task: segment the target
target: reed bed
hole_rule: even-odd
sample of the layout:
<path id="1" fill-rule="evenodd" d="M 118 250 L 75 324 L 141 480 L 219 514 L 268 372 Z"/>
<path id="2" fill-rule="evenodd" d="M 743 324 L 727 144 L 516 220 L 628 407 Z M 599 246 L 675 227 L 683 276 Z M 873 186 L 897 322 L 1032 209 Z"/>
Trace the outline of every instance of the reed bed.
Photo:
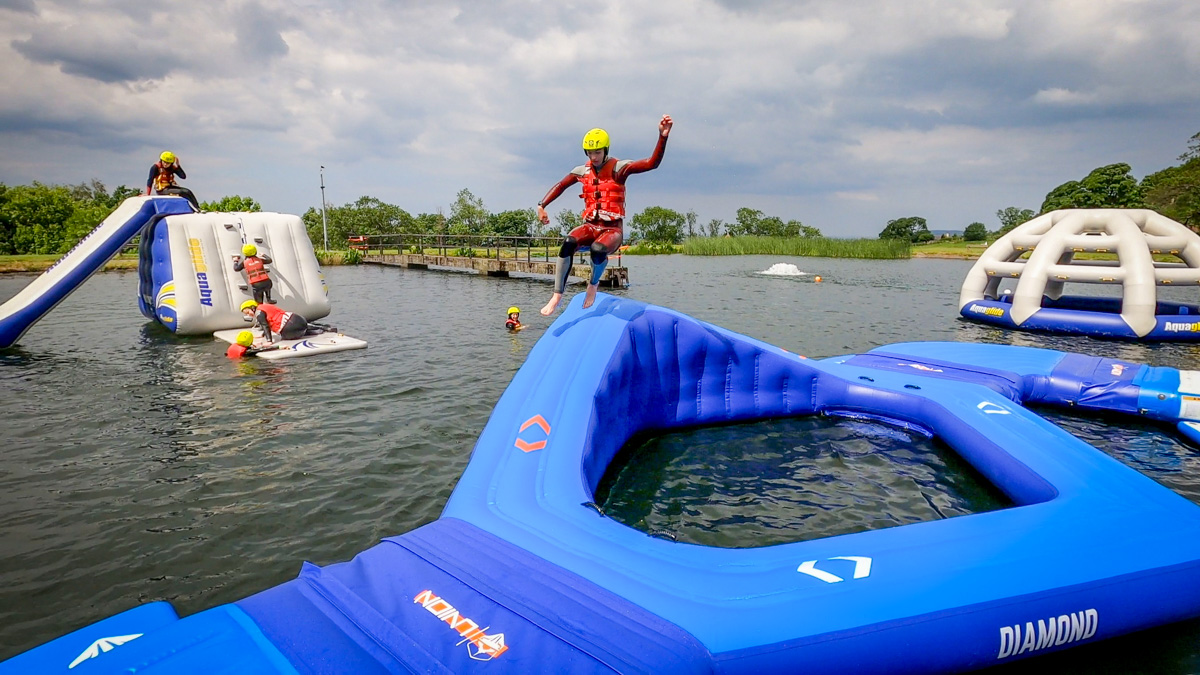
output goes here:
<path id="1" fill-rule="evenodd" d="M 841 258 L 878 259 L 907 259 L 911 257 L 911 245 L 908 241 L 889 239 L 855 239 L 743 236 L 739 237 L 693 237 L 684 241 L 681 252 L 687 255 L 774 255 Z"/>

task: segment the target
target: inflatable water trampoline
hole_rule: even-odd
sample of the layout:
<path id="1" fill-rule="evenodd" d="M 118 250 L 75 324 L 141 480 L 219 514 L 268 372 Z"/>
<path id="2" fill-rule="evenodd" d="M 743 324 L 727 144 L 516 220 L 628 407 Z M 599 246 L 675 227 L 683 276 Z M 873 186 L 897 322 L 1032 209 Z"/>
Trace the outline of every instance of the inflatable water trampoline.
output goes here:
<path id="1" fill-rule="evenodd" d="M 147 604 L 72 633 L 1 664 L 0 673 L 111 672 L 166 673 L 624 672 L 699 673 L 843 672 L 866 673 L 951 672 L 1005 663 L 1200 615 L 1200 507 L 1127 467 L 1024 408 L 1022 403 L 1070 406 L 1185 424 L 1200 414 L 1198 373 L 1024 347 L 914 342 L 816 362 L 655 305 L 603 295 L 586 311 L 579 295 L 540 340 L 499 400 L 440 519 L 368 549 L 350 561 L 321 567 L 305 563 L 298 578 L 240 601 L 179 619 L 167 603 Z M 804 414 L 844 416 L 920 430 L 945 442 L 1013 501 L 1011 509 L 757 548 L 721 549 L 674 542 L 647 535 L 601 515 L 591 504 L 599 481 L 616 454 L 635 434 Z"/>
<path id="2" fill-rule="evenodd" d="M 966 318 L 1016 329 L 1123 339 L 1186 341 L 1200 340 L 1200 305 L 1158 299 L 1158 287 L 1200 286 L 1200 236 L 1177 222 L 1146 209 L 1073 209 L 1050 212 L 1024 223 L 996 241 L 981 256 L 964 280 L 959 298 L 960 314 Z M 1089 284 L 1099 291 L 1119 287 L 1120 297 L 1090 294 L 1064 295 L 1065 284 Z M 1078 260 L 1080 254 L 1115 254 L 1116 260 Z M 1016 279 L 1015 290 L 1004 283 Z"/>

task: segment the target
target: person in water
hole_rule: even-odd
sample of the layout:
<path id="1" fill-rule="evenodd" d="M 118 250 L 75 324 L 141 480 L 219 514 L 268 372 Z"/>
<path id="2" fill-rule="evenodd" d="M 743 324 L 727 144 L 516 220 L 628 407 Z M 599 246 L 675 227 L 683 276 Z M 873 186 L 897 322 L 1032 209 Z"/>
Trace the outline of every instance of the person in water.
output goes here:
<path id="1" fill-rule="evenodd" d="M 572 258 L 580 246 L 589 246 L 592 269 L 583 306 L 587 308 L 593 304 L 600 280 L 608 261 L 608 254 L 617 250 L 623 244 L 623 220 L 625 216 L 625 182 L 630 175 L 655 169 L 661 163 L 673 121 L 669 115 L 663 115 L 658 125 L 659 133 L 657 144 L 651 157 L 637 161 L 619 160 L 609 156 L 609 135 L 601 128 L 592 129 L 584 135 L 582 145 L 589 162 L 575 168 L 549 190 L 537 205 L 537 215 L 543 224 L 548 224 L 550 219 L 544 208 L 574 183 L 581 183 L 584 208 L 581 215 L 583 224 L 569 232 L 561 246 L 556 266 L 554 291 L 550 300 L 539 312 L 544 316 L 550 316 L 559 306 L 571 268 Z"/>
<path id="2" fill-rule="evenodd" d="M 237 272 L 246 271 L 248 280 L 256 303 L 273 303 L 271 292 L 273 285 L 265 266 L 274 262 L 266 253 L 260 255 L 255 245 L 247 243 L 243 246 L 242 251 L 244 258 L 234 255 L 233 270 Z"/>
<path id="3" fill-rule="evenodd" d="M 241 331 L 238 334 L 234 343 L 227 349 L 226 356 L 232 359 L 237 359 L 254 355 L 260 352 L 278 349 L 280 345 L 271 345 L 260 347 L 254 347 L 254 334 L 250 331 Z"/>
<path id="4" fill-rule="evenodd" d="M 276 341 L 276 337 L 283 340 L 294 340 L 310 335 L 316 335 L 326 332 L 336 331 L 335 327 L 308 321 L 298 313 L 286 311 L 273 304 L 267 303 L 260 304 L 253 300 L 248 300 L 241 304 L 241 310 L 246 319 L 262 329 L 264 337 L 272 344 Z"/>
<path id="5" fill-rule="evenodd" d="M 508 309 L 508 317 L 505 324 L 506 329 L 512 332 L 516 332 L 522 330 L 525 326 L 520 322 L 519 317 L 520 311 L 518 307 L 513 306 Z"/>
<path id="6" fill-rule="evenodd" d="M 159 161 L 151 166 L 146 186 L 146 195 L 152 194 L 151 190 L 160 195 L 176 195 L 185 197 L 197 212 L 201 210 L 194 193 L 189 189 L 176 185 L 176 176 L 181 179 L 186 179 L 186 174 L 182 168 L 176 155 L 170 151 L 165 151 L 161 153 Z"/>

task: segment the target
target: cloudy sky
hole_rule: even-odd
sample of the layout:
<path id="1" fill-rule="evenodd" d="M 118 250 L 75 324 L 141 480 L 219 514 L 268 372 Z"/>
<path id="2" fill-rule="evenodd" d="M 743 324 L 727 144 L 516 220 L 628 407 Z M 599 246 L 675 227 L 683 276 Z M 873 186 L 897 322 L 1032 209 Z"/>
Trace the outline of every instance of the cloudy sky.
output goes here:
<path id="1" fill-rule="evenodd" d="M 1104 164 L 1126 162 L 1137 178 L 1174 164 L 1200 126 L 1200 3 L 1193 0 L 606 0 L 602 2 L 227 0 L 146 3 L 139 0 L 0 0 L 0 183 L 76 183 L 96 178 L 108 185 L 144 186 L 147 168 L 164 148 L 180 155 L 190 186 L 203 201 L 234 194 L 256 198 L 265 209 L 296 214 L 320 205 L 320 167 L 324 164 L 327 201 L 340 206 L 368 194 L 417 214 L 448 208 L 463 187 L 494 211 L 530 207 L 582 157 L 580 138 L 592 126 L 609 130 L 615 157 L 638 159 L 651 153 L 659 117 L 669 112 L 677 122 L 661 168 L 630 179 L 630 210 L 657 205 L 729 221 L 743 205 L 820 228 L 828 236 L 876 236 L 890 218 L 924 216 L 932 229 L 959 229 L 976 220 L 996 229 L 996 210 L 1008 206 L 1037 209 L 1048 190 Z M 564 195 L 549 209 L 578 208 L 579 200 Z"/>

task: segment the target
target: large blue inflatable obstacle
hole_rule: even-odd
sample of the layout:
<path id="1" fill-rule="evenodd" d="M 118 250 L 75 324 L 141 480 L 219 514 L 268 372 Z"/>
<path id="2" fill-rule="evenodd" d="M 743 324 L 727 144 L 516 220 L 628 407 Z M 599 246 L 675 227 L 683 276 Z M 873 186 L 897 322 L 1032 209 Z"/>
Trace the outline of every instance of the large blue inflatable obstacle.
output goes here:
<path id="1" fill-rule="evenodd" d="M 965 318 L 1015 329 L 1121 339 L 1187 341 L 1200 340 L 1200 305 L 1159 299 L 1158 287 L 1200 286 L 1200 236 L 1180 223 L 1146 209 L 1071 209 L 1050 212 L 1020 225 L 993 243 L 979 258 L 964 281 L 959 298 L 960 313 Z M 1119 289 L 1115 297 L 1094 294 L 1064 295 L 1065 284 L 1086 284 L 1101 292 L 1107 289 Z M 1111 254 L 1116 260 L 1084 259 L 1080 254 Z"/>
<path id="2" fill-rule="evenodd" d="M 1 664 L 0 673 L 393 673 L 397 672 L 898 673 L 949 672 L 1012 662 L 1200 615 L 1200 507 L 1109 457 L 1021 406 L 1032 403 L 1111 411 L 1177 424 L 1196 417 L 1195 374 L 1111 359 L 1020 347 L 940 343 L 902 344 L 816 362 L 660 307 L 603 295 L 585 311 L 579 295 L 539 341 L 496 406 L 439 521 L 385 540 L 349 561 L 322 567 L 305 563 L 297 579 L 245 599 L 179 620 L 164 602 L 146 605 L 80 630 Z M 661 540 L 606 518 L 592 504 L 597 484 L 618 451 L 637 434 L 802 414 L 849 416 L 920 430 L 945 442 L 1011 499 L 1013 508 L 759 548 L 721 549 Z"/>

